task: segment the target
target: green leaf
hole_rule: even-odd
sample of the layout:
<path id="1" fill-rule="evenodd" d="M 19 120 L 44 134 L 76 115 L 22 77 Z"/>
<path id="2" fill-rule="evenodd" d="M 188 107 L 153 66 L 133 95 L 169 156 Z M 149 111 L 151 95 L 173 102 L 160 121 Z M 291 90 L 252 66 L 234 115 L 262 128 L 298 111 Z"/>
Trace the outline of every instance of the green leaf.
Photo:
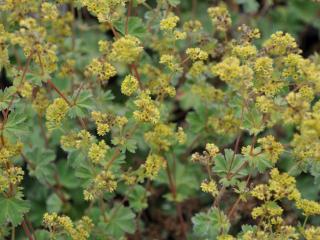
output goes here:
<path id="1" fill-rule="evenodd" d="M 218 209 L 216 208 L 212 208 L 206 213 L 199 213 L 195 215 L 192 219 L 193 226 L 193 230 L 195 234 L 203 239 L 215 239 L 218 235 L 223 233 L 227 233 L 230 227 L 230 224 L 228 219 L 226 215 Z"/>
<path id="2" fill-rule="evenodd" d="M 46 79 L 50 79 L 50 76 L 46 74 L 45 76 L 41 76 L 40 74 L 37 74 L 29 72 L 30 73 L 26 73 L 26 80 L 37 86 L 42 86 L 42 81 L 46 82 Z"/>
<path id="3" fill-rule="evenodd" d="M 84 185 L 88 185 L 92 180 L 95 176 L 95 173 L 93 169 L 85 163 L 81 163 L 76 169 L 75 174 L 76 177 L 80 178 L 84 181 Z"/>
<path id="4" fill-rule="evenodd" d="M 17 138 L 18 138 L 27 133 L 26 118 L 22 113 L 16 113 L 14 112 L 10 114 L 9 115 L 8 119 L 4 127 L 3 133 L 6 138 L 12 138 L 13 136 Z"/>
<path id="5" fill-rule="evenodd" d="M 124 152 L 127 150 L 132 153 L 136 153 L 135 152 L 137 148 L 137 141 L 134 139 L 129 139 L 125 140 L 124 137 L 114 137 L 111 142 L 115 145 L 117 146 L 118 144 L 121 148 L 121 151 Z"/>
<path id="6" fill-rule="evenodd" d="M 175 7 L 179 5 L 181 2 L 180 0 L 168 0 L 168 3 L 173 6 Z"/>
<path id="7" fill-rule="evenodd" d="M 248 13 L 253 13 L 257 12 L 257 11 L 259 8 L 259 3 L 258 5 L 257 1 L 253 0 L 237 0 L 238 5 L 239 4 L 242 4 L 245 12 Z"/>
<path id="8" fill-rule="evenodd" d="M 86 116 L 86 114 L 93 109 L 94 104 L 93 99 L 93 97 L 90 91 L 83 91 L 78 95 L 80 96 L 74 96 L 78 98 L 77 99 L 74 105 L 70 108 L 69 113 L 70 117 L 82 117 Z"/>
<path id="9" fill-rule="evenodd" d="M 110 212 L 106 213 L 108 218 L 109 218 L 109 221 L 106 226 L 106 232 L 110 235 L 117 239 L 121 238 L 125 233 L 134 233 L 135 229 L 135 214 L 127 207 L 125 207 L 121 205 L 115 205 L 113 209 Z"/>
<path id="10" fill-rule="evenodd" d="M 262 173 L 269 168 L 270 168 L 274 165 L 272 163 L 265 154 L 261 154 L 261 148 L 259 147 L 252 149 L 252 154 L 245 154 L 244 156 L 245 158 L 248 162 L 250 167 L 254 169 L 256 169 L 261 173 Z"/>
<path id="11" fill-rule="evenodd" d="M 45 230 L 36 230 L 35 232 L 35 236 L 37 240 L 46 240 L 50 239 L 50 232 L 49 232 Z"/>
<path id="12" fill-rule="evenodd" d="M 145 188 L 140 185 L 136 185 L 129 194 L 128 197 L 130 203 L 130 207 L 131 207 L 137 212 L 139 212 L 148 207 L 147 198 L 148 194 Z"/>
<path id="13" fill-rule="evenodd" d="M 80 183 L 75 175 L 75 173 L 73 169 L 64 161 L 66 160 L 61 160 L 63 161 L 59 161 L 57 168 L 58 170 L 59 180 L 60 184 L 67 188 L 72 189 L 76 188 L 80 186 Z"/>
<path id="14" fill-rule="evenodd" d="M 52 193 L 49 197 L 46 202 L 47 206 L 47 211 L 50 212 L 55 212 L 59 213 L 61 209 L 62 205 L 63 204 L 61 200 L 57 195 L 58 194 Z"/>
<path id="15" fill-rule="evenodd" d="M 19 225 L 23 219 L 23 215 L 29 211 L 29 205 L 25 200 L 19 199 L 15 197 L 9 198 L 0 197 L 0 204 L 1 208 L 0 215 L 0 224 L 4 224 L 8 222 L 12 223 L 15 226 Z"/>
<path id="16" fill-rule="evenodd" d="M 29 163 L 28 166 L 30 176 L 33 176 L 37 178 L 40 183 L 44 184 L 48 184 L 46 183 L 54 184 L 55 182 L 54 177 L 54 173 L 55 167 L 53 163 L 56 157 L 54 152 L 51 150 L 46 149 L 41 147 L 36 147 L 32 149 L 27 150 L 25 154 L 26 158 L 30 161 L 30 165 Z"/>
<path id="17" fill-rule="evenodd" d="M 132 35 L 139 38 L 143 38 L 147 31 L 145 25 L 140 17 L 129 17 L 128 22 L 128 34 Z M 126 34 L 126 21 L 119 21 L 115 23 L 115 25 L 116 29 L 124 35 Z"/>
<path id="18" fill-rule="evenodd" d="M 187 116 L 187 122 L 189 125 L 190 129 L 192 129 L 194 133 L 195 132 L 199 132 L 203 130 L 205 128 L 206 124 L 206 119 L 205 114 L 203 114 L 195 112 L 189 112 Z"/>
<path id="19" fill-rule="evenodd" d="M 176 199 L 175 200 L 171 192 L 165 195 L 164 197 L 168 199 L 170 201 L 181 202 L 194 194 L 198 188 L 200 182 L 197 180 L 196 175 L 200 169 L 196 166 L 192 164 L 182 164 L 178 161 L 176 161 L 175 166 L 174 168 L 173 159 L 169 159 L 170 167 L 172 169 L 173 175 L 174 180 L 176 185 L 177 193 Z M 165 171 L 160 171 L 159 175 L 155 180 L 160 183 L 165 184 L 169 186 L 168 176 L 167 175 Z"/>
<path id="20" fill-rule="evenodd" d="M 245 163 L 243 156 L 239 154 L 234 154 L 233 150 L 229 149 L 225 149 L 225 153 L 224 155 L 220 154 L 217 155 L 214 160 L 215 160 L 215 165 L 213 168 L 213 172 L 214 172 L 219 176 L 223 178 L 227 178 L 228 174 L 233 176 L 232 178 L 234 179 L 242 177 L 247 175 L 247 169 L 241 166 Z M 227 179 L 230 180 L 232 179 Z"/>
<path id="21" fill-rule="evenodd" d="M 5 109 L 8 108 L 9 105 L 12 100 L 12 96 L 14 95 L 16 91 L 16 87 L 12 86 L 7 88 L 6 88 L 2 91 L 1 89 L 0 92 L 0 111 Z"/>
<path id="22" fill-rule="evenodd" d="M 255 107 L 251 107 L 249 112 L 245 112 L 244 115 L 244 117 L 242 129 L 247 130 L 250 134 L 251 135 L 256 135 L 262 131 L 263 131 L 265 127 L 263 121 L 263 114 L 258 111 Z"/>

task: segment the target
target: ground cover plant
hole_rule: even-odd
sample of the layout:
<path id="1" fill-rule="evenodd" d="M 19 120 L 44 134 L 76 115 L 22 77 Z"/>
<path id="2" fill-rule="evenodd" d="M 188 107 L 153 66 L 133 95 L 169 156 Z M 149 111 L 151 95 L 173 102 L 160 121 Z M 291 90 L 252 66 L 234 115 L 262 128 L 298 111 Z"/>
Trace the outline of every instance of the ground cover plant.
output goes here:
<path id="1" fill-rule="evenodd" d="M 269 0 L 202 1 L 158 0 L 65 0 L 51 1 L 29 0 L 0 0 L 0 72 L 0 239 L 58 240 L 155 239 L 195 239 L 242 240 L 297 239 L 320 240 L 320 55 L 316 53 L 320 48 L 320 1 L 294 0 L 287 1 Z"/>

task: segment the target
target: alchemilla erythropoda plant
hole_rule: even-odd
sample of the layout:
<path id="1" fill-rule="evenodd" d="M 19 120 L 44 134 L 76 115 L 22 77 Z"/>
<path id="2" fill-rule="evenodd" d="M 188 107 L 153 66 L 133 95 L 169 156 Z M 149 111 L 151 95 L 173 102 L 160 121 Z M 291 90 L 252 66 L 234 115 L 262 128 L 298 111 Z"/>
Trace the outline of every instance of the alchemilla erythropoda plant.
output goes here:
<path id="1" fill-rule="evenodd" d="M 320 186 L 320 57 L 316 53 L 306 56 L 296 41 L 295 35 L 278 28 L 267 36 L 261 23 L 267 21 L 268 11 L 279 11 L 277 1 L 251 1 L 107 0 L 65 0 L 51 1 L 29 0 L 1 0 L 0 5 L 0 65 L 1 69 L 0 116 L 0 239 L 58 240 L 155 239 L 281 240 L 290 239 L 320 240 Z M 320 8 L 316 1 L 303 1 L 310 12 L 306 21 L 317 26 Z M 300 4 L 300 0 L 288 2 L 288 13 Z M 298 30 L 302 20 L 296 15 L 291 17 L 296 20 Z M 247 12 L 244 18 L 239 17 L 240 10 Z"/>

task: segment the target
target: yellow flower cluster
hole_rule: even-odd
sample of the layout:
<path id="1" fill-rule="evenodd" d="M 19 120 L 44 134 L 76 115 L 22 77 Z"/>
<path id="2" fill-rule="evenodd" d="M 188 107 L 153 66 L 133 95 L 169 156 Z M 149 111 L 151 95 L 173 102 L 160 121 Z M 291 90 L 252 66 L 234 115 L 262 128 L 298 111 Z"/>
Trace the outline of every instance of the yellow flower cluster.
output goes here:
<path id="1" fill-rule="evenodd" d="M 95 164 L 97 164 L 101 162 L 104 158 L 107 151 L 109 147 L 108 146 L 105 142 L 106 141 L 102 140 L 97 144 L 95 143 L 91 145 L 91 147 L 89 149 L 88 156 L 91 161 Z"/>
<path id="2" fill-rule="evenodd" d="M 290 226 L 286 226 L 285 225 L 281 226 L 277 226 L 277 231 L 275 232 L 270 233 L 267 231 L 263 229 L 264 230 L 250 230 L 245 232 L 242 237 L 243 240 L 257 240 L 255 239 L 265 240 L 276 239 L 274 240 L 290 239 L 294 240 L 293 239 L 297 240 L 299 239 L 299 235 L 296 231 L 294 227 Z"/>
<path id="3" fill-rule="evenodd" d="M 161 99 L 162 99 L 167 96 L 168 96 L 172 97 L 176 95 L 176 91 L 174 86 L 171 85 L 171 77 L 163 71 L 162 71 L 158 68 L 155 67 L 148 64 L 144 65 L 141 72 L 149 78 L 150 80 L 146 85 L 146 87 L 151 94 L 156 95 Z"/>
<path id="4" fill-rule="evenodd" d="M 46 111 L 46 120 L 47 120 L 46 124 L 49 130 L 54 129 L 52 128 L 60 127 L 62 122 L 65 118 L 69 109 L 69 105 L 68 104 L 64 99 L 60 98 L 56 98 L 53 103 L 49 105 Z"/>
<path id="5" fill-rule="evenodd" d="M 199 31 L 203 29 L 202 23 L 198 20 L 188 20 L 190 21 L 186 21 L 183 25 L 183 30 L 186 32 L 190 33 L 194 33 Z"/>
<path id="6" fill-rule="evenodd" d="M 204 63 L 203 61 L 198 61 L 194 62 L 189 70 L 188 74 L 192 77 L 194 78 L 198 78 L 197 77 L 202 75 L 203 74 L 207 71 L 207 67 Z"/>
<path id="7" fill-rule="evenodd" d="M 226 6 L 222 4 L 222 5 L 216 7 L 212 7 L 207 10 L 209 15 L 211 19 L 213 24 L 218 31 L 226 32 L 230 27 L 232 23 L 230 15 Z"/>
<path id="8" fill-rule="evenodd" d="M 245 65 L 240 66 L 240 61 L 238 58 L 234 57 L 227 57 L 221 62 L 213 66 L 212 65 L 211 71 L 213 74 L 219 76 L 219 78 L 237 89 L 244 88 L 244 87 L 248 88 L 254 84 L 252 83 L 253 77 L 253 71 L 249 66 Z"/>
<path id="9" fill-rule="evenodd" d="M 168 151 L 171 145 L 172 145 L 177 142 L 182 143 L 184 143 L 186 138 L 185 133 L 184 133 L 182 128 L 178 128 L 178 132 L 174 132 L 173 127 L 169 125 L 161 123 L 157 124 L 156 124 L 153 130 L 145 133 L 144 136 L 146 143 L 150 145 L 151 148 L 156 150 L 159 151 Z"/>
<path id="10" fill-rule="evenodd" d="M 187 33 L 186 32 L 182 32 L 177 30 L 175 30 L 174 33 L 175 40 L 185 40 L 187 36 Z"/>
<path id="11" fill-rule="evenodd" d="M 33 97 L 32 105 L 33 109 L 40 115 L 42 115 L 46 110 L 50 103 L 49 100 L 46 95 L 46 91 L 44 89 L 40 89 L 40 90 L 36 92 L 34 99 Z"/>
<path id="12" fill-rule="evenodd" d="M 202 191 L 207 193 L 211 193 L 214 197 L 215 196 L 219 193 L 218 192 L 217 184 L 212 180 L 208 181 L 206 180 L 202 182 L 200 186 Z"/>
<path id="13" fill-rule="evenodd" d="M 269 98 L 263 95 L 264 96 L 258 96 L 256 99 L 256 105 L 259 110 L 263 113 L 271 113 L 275 106 L 274 107 L 274 102 Z"/>
<path id="14" fill-rule="evenodd" d="M 217 238 L 217 240 L 235 240 L 235 239 L 232 235 L 226 234 L 222 234 L 224 235 L 219 235 Z"/>
<path id="15" fill-rule="evenodd" d="M 67 216 L 58 216 L 57 213 L 45 213 L 43 217 L 43 221 L 44 225 L 48 228 L 52 234 L 60 234 L 64 232 L 65 232 L 74 240 L 86 240 L 90 237 L 90 233 L 92 229 L 94 226 L 91 219 L 89 217 L 85 216 L 75 225 L 73 223 L 71 219 Z M 60 233 L 59 229 L 63 230 Z"/>
<path id="16" fill-rule="evenodd" d="M 108 114 L 95 111 L 94 110 L 91 114 L 92 119 L 94 120 L 97 127 L 97 132 L 99 136 L 103 136 L 108 132 L 110 131 L 110 128 L 114 121 L 114 120 L 113 116 L 109 115 Z"/>
<path id="17" fill-rule="evenodd" d="M 10 160 L 12 158 L 21 154 L 23 148 L 23 144 L 20 142 L 18 142 L 14 144 L 8 143 L 3 144 L 5 145 L 0 146 L 0 165 L 6 165 Z"/>
<path id="18" fill-rule="evenodd" d="M 41 44 L 36 44 L 35 47 L 34 47 L 37 53 L 37 54 L 34 55 L 34 59 L 36 63 L 40 65 L 40 67 L 44 69 L 46 72 L 50 73 L 54 72 L 57 68 L 57 63 L 58 59 L 56 54 L 57 48 L 57 46 L 49 43 L 45 43 L 47 44 L 39 45 Z M 27 56 L 29 55 L 29 49 L 25 49 Z M 36 57 L 37 55 L 41 57 Z"/>
<path id="19" fill-rule="evenodd" d="M 273 66 L 273 62 L 272 58 L 266 57 L 260 57 L 255 60 L 255 63 L 253 68 L 256 78 L 261 81 L 267 81 L 271 78 L 274 71 Z"/>
<path id="20" fill-rule="evenodd" d="M 298 123 L 300 123 L 300 133 L 295 134 L 291 143 L 293 150 L 293 154 L 300 160 L 305 162 L 309 161 L 313 161 L 318 162 L 320 158 L 320 133 L 319 124 L 320 118 L 319 109 L 320 103 L 319 101 L 312 107 L 312 112 L 302 111 Z"/>
<path id="21" fill-rule="evenodd" d="M 42 19 L 46 22 L 55 21 L 58 17 L 58 11 L 56 5 L 52 4 L 52 3 L 45 2 L 41 4 L 41 15 Z"/>
<path id="22" fill-rule="evenodd" d="M 195 61 L 199 60 L 203 61 L 208 59 L 208 53 L 204 51 L 199 48 L 188 48 L 186 51 L 187 56 L 192 60 Z"/>
<path id="23" fill-rule="evenodd" d="M 160 117 L 160 113 L 158 108 L 155 103 L 148 94 L 150 93 L 145 91 L 140 93 L 137 100 L 134 101 L 134 103 L 138 108 L 139 110 L 134 111 L 133 115 L 136 120 L 142 122 L 149 122 L 153 124 L 155 124 L 159 121 Z"/>
<path id="24" fill-rule="evenodd" d="M 139 87 L 139 83 L 135 76 L 129 75 L 127 75 L 123 81 L 121 85 L 121 90 L 122 94 L 129 96 L 130 96 L 137 91 Z"/>
<path id="25" fill-rule="evenodd" d="M 218 102 L 222 100 L 224 95 L 223 91 L 220 90 L 211 85 L 207 84 L 203 84 L 199 83 L 200 84 L 196 84 L 192 85 L 191 90 L 191 92 L 195 94 L 200 97 L 202 101 L 204 101 L 209 102 L 214 101 Z M 217 129 L 219 129 L 218 127 Z"/>
<path id="26" fill-rule="evenodd" d="M 106 40 L 101 40 L 98 42 L 99 48 L 99 52 L 104 53 L 102 54 L 107 54 L 109 51 L 111 47 L 111 42 Z"/>
<path id="27" fill-rule="evenodd" d="M 144 165 L 145 173 L 148 178 L 153 179 L 158 176 L 159 171 L 163 168 L 166 168 L 166 161 L 162 156 L 155 154 L 149 154 Z"/>
<path id="28" fill-rule="evenodd" d="M 178 127 L 178 132 L 177 130 L 176 137 L 177 139 L 179 144 L 184 144 L 186 142 L 187 138 L 187 136 L 182 127 Z"/>
<path id="29" fill-rule="evenodd" d="M 175 28 L 179 20 L 179 17 L 177 16 L 170 16 L 166 18 L 161 20 L 160 25 L 160 29 L 166 31 L 171 30 Z"/>
<path id="30" fill-rule="evenodd" d="M 271 55 L 274 56 L 282 56 L 292 52 L 298 52 L 298 48 L 297 44 L 295 40 L 289 33 L 285 33 L 281 31 L 279 31 L 275 33 L 271 35 L 271 36 L 268 40 L 264 42 L 263 46 L 266 52 Z"/>
<path id="31" fill-rule="evenodd" d="M 163 54 L 160 59 L 160 63 L 166 65 L 170 70 L 174 72 L 178 72 L 182 71 L 182 67 L 180 67 L 180 65 L 177 61 L 177 60 L 173 55 L 167 54 Z"/>
<path id="32" fill-rule="evenodd" d="M 206 151 L 208 152 L 209 156 L 213 158 L 216 157 L 216 156 L 219 152 L 219 148 L 213 143 L 207 143 L 205 147 Z"/>
<path id="33" fill-rule="evenodd" d="M 110 78 L 115 76 L 117 73 L 116 68 L 108 62 L 106 61 L 102 61 L 98 59 L 94 58 L 91 62 L 87 67 L 86 70 L 87 70 L 86 73 L 88 75 L 97 76 L 97 79 L 101 82 L 107 82 Z"/>
<path id="34" fill-rule="evenodd" d="M 255 219 L 259 217 L 265 218 L 269 218 L 268 219 L 272 225 L 278 225 L 282 223 L 283 221 L 283 220 L 280 216 L 282 215 L 283 211 L 283 209 L 279 206 L 273 202 L 268 202 L 258 207 L 257 207 L 253 209 L 251 214 L 252 214 L 253 219 Z"/>
<path id="35" fill-rule="evenodd" d="M 217 75 L 221 78 L 220 79 L 226 82 L 231 82 L 236 81 L 239 77 L 239 73 L 241 72 L 240 61 L 238 58 L 232 57 L 227 57 L 221 62 L 215 65 L 211 68 L 211 72 L 215 75 Z"/>
<path id="36" fill-rule="evenodd" d="M 232 50 L 232 54 L 238 58 L 242 60 L 246 60 L 257 55 L 257 49 L 254 45 L 250 44 L 246 44 L 242 45 L 237 45 L 233 46 Z"/>
<path id="37" fill-rule="evenodd" d="M 284 149 L 281 143 L 276 142 L 273 136 L 271 135 L 266 136 L 266 137 L 258 139 L 258 143 L 260 143 L 265 154 L 266 152 L 267 156 L 271 161 L 274 165 L 278 160 L 280 155 L 284 150 Z"/>
<path id="38" fill-rule="evenodd" d="M 304 231 L 304 235 L 306 239 L 307 240 L 319 240 L 320 238 L 320 227 L 316 227 L 313 226 L 309 227 Z"/>
<path id="39" fill-rule="evenodd" d="M 261 36 L 260 30 L 257 28 L 252 28 L 244 24 L 242 24 L 242 25 L 238 27 L 238 31 L 240 32 L 241 36 L 241 41 L 247 44 L 248 43 L 255 39 L 259 39 Z"/>
<path id="40" fill-rule="evenodd" d="M 302 210 L 304 215 L 307 216 L 316 215 L 320 215 L 320 203 L 310 200 L 305 199 L 301 199 L 296 202 L 296 204 L 297 208 Z"/>
<path id="41" fill-rule="evenodd" d="M 28 99 L 31 99 L 32 98 L 33 88 L 31 84 L 29 82 L 25 81 L 21 86 L 19 89 L 19 91 L 22 97 L 24 97 Z"/>
<path id="42" fill-rule="evenodd" d="M 251 214 L 252 214 L 253 219 L 255 219 L 259 217 L 272 217 L 281 216 L 283 212 L 283 209 L 273 202 L 267 202 L 267 203 L 253 209 Z M 276 224 L 278 224 L 282 222 L 282 219 L 280 218 L 275 218 L 274 221 L 276 221 Z"/>
<path id="43" fill-rule="evenodd" d="M 124 6 L 124 5 L 127 0 L 106 0 L 108 1 L 100 0 L 80 0 L 83 6 L 86 6 L 90 12 L 96 16 L 98 17 L 99 22 L 104 22 L 114 20 L 120 17 L 118 8 Z"/>
<path id="44" fill-rule="evenodd" d="M 199 152 L 192 154 L 191 159 L 194 162 L 198 162 L 204 165 L 212 165 L 214 161 L 213 162 L 213 158 L 215 158 L 219 152 L 219 149 L 215 144 L 211 143 L 207 143 L 205 147 L 206 152 L 205 150 L 201 155 Z"/>
<path id="45" fill-rule="evenodd" d="M 267 224 L 277 225 L 281 224 L 283 221 L 281 217 L 283 210 L 282 208 L 278 206 L 276 202 L 285 198 L 299 202 L 301 198 L 301 194 L 296 187 L 296 182 L 294 177 L 290 176 L 286 173 L 280 174 L 278 169 L 275 168 L 271 170 L 270 177 L 268 184 L 261 184 L 256 186 L 251 192 L 252 195 L 260 200 L 264 201 L 264 204 L 260 206 L 253 209 L 252 213 L 252 217 L 255 219 L 259 217 L 263 219 L 265 225 L 269 225 Z"/>
<path id="46" fill-rule="evenodd" d="M 0 193 L 2 193 L 6 191 L 15 186 L 19 185 L 23 179 L 24 173 L 24 172 L 21 167 L 17 167 L 13 166 L 6 169 L 2 170 L 1 169 L 0 182 Z"/>
<path id="47" fill-rule="evenodd" d="M 60 145 L 61 143 L 62 148 L 66 150 L 74 148 L 79 149 L 87 149 L 90 145 L 93 140 L 93 136 L 87 131 L 86 130 L 82 130 L 78 133 L 72 132 L 70 134 L 62 136 L 60 140 Z"/>
<path id="48" fill-rule="evenodd" d="M 271 180 L 269 180 L 269 189 L 272 193 L 274 198 L 277 199 L 287 198 L 290 200 L 296 200 L 300 199 L 301 195 L 299 191 L 297 190 L 296 186 L 296 182 L 295 178 L 291 176 L 287 173 L 284 173 L 280 174 L 278 169 L 274 168 L 275 169 L 272 169 L 270 174 L 271 178 Z"/>
<path id="49" fill-rule="evenodd" d="M 297 54 L 290 54 L 284 58 L 283 61 L 285 67 L 281 75 L 285 78 L 291 77 L 294 81 L 300 81 L 300 82 L 309 76 L 309 72 L 310 68 L 308 66 L 312 65 L 311 64 L 311 63 L 308 59 L 304 59 L 301 55 Z"/>
<path id="50" fill-rule="evenodd" d="M 297 124 L 301 123 L 301 122 L 304 117 L 306 113 L 310 108 L 310 103 L 306 101 L 305 100 L 303 96 L 298 92 L 291 92 L 286 96 L 286 100 L 288 104 L 288 107 L 285 112 L 285 116 L 284 120 L 288 123 L 293 123 Z"/>
<path id="51" fill-rule="evenodd" d="M 171 126 L 165 124 L 159 123 L 161 124 L 157 124 L 154 128 L 153 131 L 145 132 L 144 137 L 146 141 L 152 148 L 157 149 L 160 151 L 168 151 L 173 142 L 172 141 L 174 136 L 174 132 Z"/>
<path id="52" fill-rule="evenodd" d="M 231 135 L 236 133 L 237 132 L 237 128 L 234 126 L 238 126 L 236 125 L 240 124 L 239 119 L 237 119 L 232 111 L 228 111 L 222 116 L 210 116 L 208 120 L 208 126 L 212 129 L 213 129 L 219 134 L 226 134 Z"/>
<path id="53" fill-rule="evenodd" d="M 126 35 L 126 36 L 120 38 L 113 42 L 112 46 L 112 50 L 109 56 L 111 60 L 123 63 L 131 64 L 132 63 L 138 59 L 143 50 L 143 47 L 140 47 L 141 43 L 139 39 L 135 37 L 130 35 Z"/>
<path id="54" fill-rule="evenodd" d="M 124 126 L 128 123 L 128 119 L 124 116 L 117 116 L 115 119 L 115 124 L 120 128 L 122 128 Z"/>
<path id="55" fill-rule="evenodd" d="M 59 73 L 59 76 L 64 77 L 66 77 L 72 75 L 74 73 L 74 69 L 76 62 L 74 59 L 67 59 L 63 66 L 62 65 Z"/>
<path id="56" fill-rule="evenodd" d="M 99 197 L 105 192 L 113 192 L 116 190 L 117 186 L 117 181 L 115 180 L 115 176 L 109 171 L 102 170 L 93 180 L 92 182 L 86 190 L 85 189 L 83 193 L 84 195 L 84 199 L 88 201 L 91 201 L 98 198 Z"/>

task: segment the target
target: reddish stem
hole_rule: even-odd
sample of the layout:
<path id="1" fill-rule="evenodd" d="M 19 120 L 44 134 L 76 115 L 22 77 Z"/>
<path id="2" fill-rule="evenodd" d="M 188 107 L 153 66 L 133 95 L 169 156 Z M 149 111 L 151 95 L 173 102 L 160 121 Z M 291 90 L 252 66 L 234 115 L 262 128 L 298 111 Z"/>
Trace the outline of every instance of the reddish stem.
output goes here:
<path id="1" fill-rule="evenodd" d="M 34 240 L 34 239 L 25 221 L 26 220 L 23 220 L 22 225 L 23 228 L 25 233 L 26 233 L 27 236 L 29 240 Z"/>
<path id="2" fill-rule="evenodd" d="M 59 96 L 65 100 L 68 104 L 70 106 L 72 106 L 72 104 L 66 97 L 55 85 L 49 78 L 47 81 L 47 82 L 51 87 L 53 89 L 57 92 Z"/>

